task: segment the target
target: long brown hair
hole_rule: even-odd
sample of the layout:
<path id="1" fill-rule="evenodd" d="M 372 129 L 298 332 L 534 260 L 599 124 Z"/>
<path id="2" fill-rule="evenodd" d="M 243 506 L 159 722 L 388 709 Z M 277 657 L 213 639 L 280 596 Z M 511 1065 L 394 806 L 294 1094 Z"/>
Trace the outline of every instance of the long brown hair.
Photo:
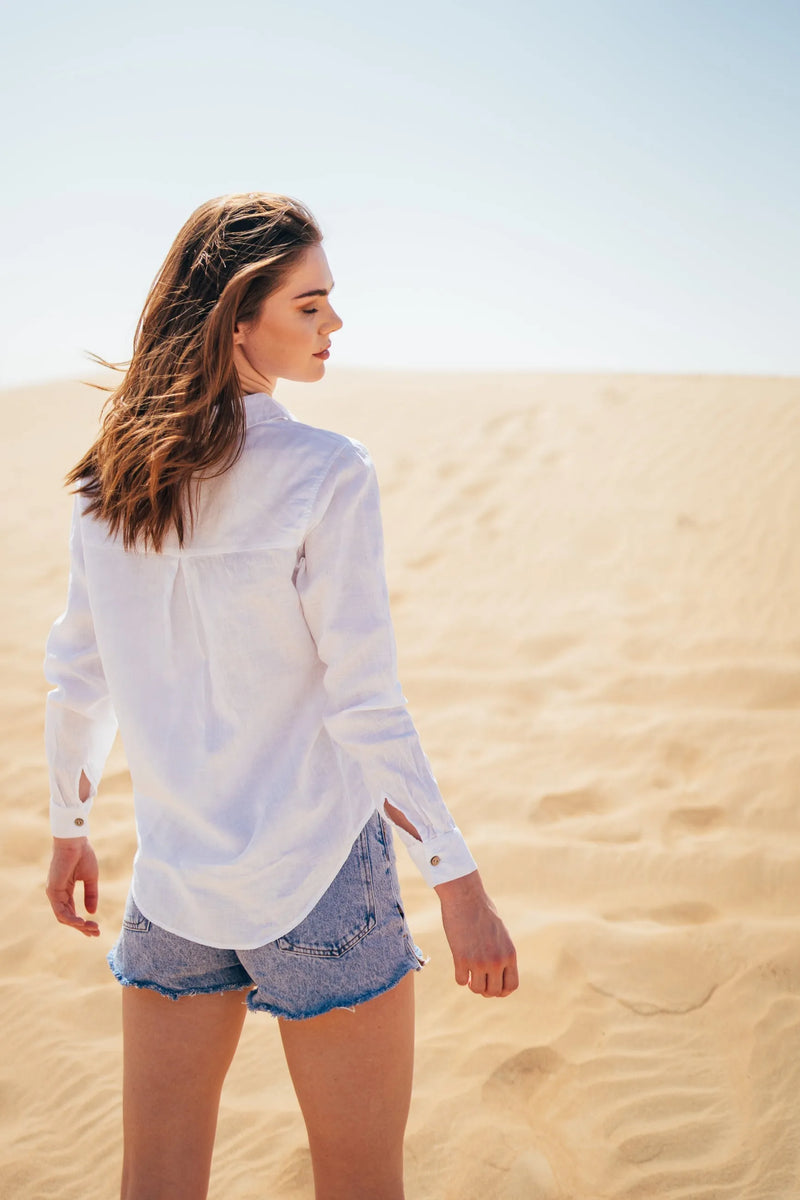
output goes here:
<path id="1" fill-rule="evenodd" d="M 219 475 L 234 463 L 243 449 L 246 421 L 239 377 L 232 357 L 235 323 L 255 319 L 265 298 L 278 288 L 309 246 L 322 242 L 322 234 L 311 212 L 294 197 L 259 192 L 224 195 L 204 203 L 190 216 L 178 234 L 149 291 L 135 332 L 133 351 L 122 382 L 110 391 L 97 440 L 66 476 L 66 483 L 90 498 L 86 510 L 107 522 L 113 535 L 121 532 L 125 549 L 131 549 L 138 538 L 158 552 L 168 531 L 173 525 L 181 546 L 194 518 L 193 485 L 199 477 Z M 118 371 L 124 367 L 91 354 L 95 362 Z"/>

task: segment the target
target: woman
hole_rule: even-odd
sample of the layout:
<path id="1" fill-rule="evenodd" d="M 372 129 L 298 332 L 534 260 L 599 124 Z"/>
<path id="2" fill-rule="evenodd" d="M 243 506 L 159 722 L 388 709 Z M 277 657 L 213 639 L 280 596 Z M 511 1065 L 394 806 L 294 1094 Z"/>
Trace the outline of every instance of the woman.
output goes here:
<path id="1" fill-rule="evenodd" d="M 134 789 L 138 846 L 123 927 L 108 962 L 123 986 L 124 1126 L 123 1200 L 196 1199 L 206 1196 L 220 1093 L 248 1008 L 277 1016 L 290 1072 L 308 1130 L 317 1200 L 395 1200 L 402 1197 L 402 1144 L 410 1100 L 413 1048 L 413 976 L 425 961 L 409 933 L 398 888 L 392 834 L 395 828 L 425 879 L 438 893 L 457 982 L 484 996 L 506 996 L 518 986 L 514 948 L 439 790 L 400 691 L 385 575 L 377 480 L 369 453 L 357 440 L 299 422 L 273 395 L 278 378 L 312 382 L 323 377 L 332 334 L 343 324 L 331 305 L 332 278 L 313 214 L 293 198 L 266 193 L 224 195 L 201 206 L 181 229 L 147 297 L 124 380 L 113 392 L 97 440 L 67 477 L 75 487 L 68 600 L 48 639 L 46 734 L 54 844 L 47 893 L 56 918 L 89 937 L 99 936 L 98 924 L 75 911 L 75 887 L 82 882 L 86 912 L 97 911 L 97 863 L 89 839 L 89 812 L 117 725 L 124 741 Z"/>

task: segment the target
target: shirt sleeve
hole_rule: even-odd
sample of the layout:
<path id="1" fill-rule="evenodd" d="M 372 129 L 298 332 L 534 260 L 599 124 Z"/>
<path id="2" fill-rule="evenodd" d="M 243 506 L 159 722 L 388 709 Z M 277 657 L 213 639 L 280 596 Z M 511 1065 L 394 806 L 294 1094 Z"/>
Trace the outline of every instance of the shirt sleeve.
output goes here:
<path id="1" fill-rule="evenodd" d="M 73 508 L 70 542 L 70 569 L 66 609 L 53 625 L 47 638 L 44 667 L 46 677 L 55 687 L 47 694 L 45 714 L 45 746 L 50 778 L 50 820 L 52 833 L 57 837 L 87 836 L 89 832 L 88 817 L 117 728 L 117 721 L 98 652 L 87 588 L 81 532 L 79 496 L 75 496 Z M 86 772 L 90 785 L 89 797 L 83 803 L 78 796 L 81 772 Z"/>
<path id="2" fill-rule="evenodd" d="M 325 669 L 324 683 L 327 696 L 326 727 L 334 742 L 359 765 L 365 785 L 381 809 L 386 798 L 404 814 L 421 835 L 421 842 L 397 824 L 395 828 L 429 887 L 473 872 L 477 866 L 445 803 L 411 718 L 397 676 L 396 646 L 389 604 L 378 484 L 374 466 L 366 447 L 349 438 L 328 470 L 315 500 L 295 580 L 305 617 Z"/>

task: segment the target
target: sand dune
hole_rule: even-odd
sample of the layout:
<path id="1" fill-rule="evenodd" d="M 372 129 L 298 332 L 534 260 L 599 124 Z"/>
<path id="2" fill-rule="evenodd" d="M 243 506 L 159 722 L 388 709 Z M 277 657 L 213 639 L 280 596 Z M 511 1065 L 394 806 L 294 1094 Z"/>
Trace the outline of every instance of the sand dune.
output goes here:
<path id="1" fill-rule="evenodd" d="M 800 1148 L 795 1127 L 800 1061 L 800 380 L 695 376 L 382 373 L 333 369 L 314 387 L 281 383 L 275 393 L 298 417 L 350 433 L 371 447 L 381 479 L 390 584 L 404 692 L 441 785 L 518 945 L 522 984 L 507 1001 L 484 1001 L 455 986 L 435 899 L 398 850 L 412 931 L 432 960 L 419 977 L 416 1082 L 407 1146 L 408 1200 L 792 1200 L 800 1194 Z M 102 396 L 69 382 L 1 393 L 4 428 L 3 512 L 6 565 L 2 689 L 5 736 L 0 1004 L 6 1045 L 0 1066 L 0 1198 L 107 1200 L 116 1194 L 121 1151 L 119 991 L 103 959 L 119 926 L 134 843 L 128 776 L 120 749 L 113 750 L 96 808 L 95 843 L 101 862 L 101 938 L 90 942 L 54 924 L 42 890 L 49 849 L 42 736 L 44 639 L 65 595 L 69 500 L 59 481 L 91 437 Z M 299 1200 L 312 1194 L 304 1133 L 272 1019 L 250 1017 L 225 1090 L 211 1192 L 215 1200 Z"/>

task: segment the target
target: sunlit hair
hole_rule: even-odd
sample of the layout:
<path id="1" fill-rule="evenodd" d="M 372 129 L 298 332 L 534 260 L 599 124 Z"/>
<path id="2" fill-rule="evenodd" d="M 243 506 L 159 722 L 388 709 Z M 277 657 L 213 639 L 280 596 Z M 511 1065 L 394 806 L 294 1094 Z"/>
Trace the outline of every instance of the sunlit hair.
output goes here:
<path id="1" fill-rule="evenodd" d="M 192 494 L 198 479 L 221 474 L 237 460 L 244 443 L 246 420 L 239 377 L 233 359 L 235 323 L 255 319 L 265 298 L 278 289 L 309 247 L 322 242 L 322 234 L 311 212 L 296 199 L 276 193 L 228 194 L 205 202 L 191 215 L 178 234 L 148 293 L 135 333 L 132 357 L 128 364 L 112 364 L 96 355 L 89 356 L 102 366 L 125 371 L 123 382 L 109 390 L 98 439 L 67 475 L 66 483 L 90 498 L 87 511 L 106 521 L 113 534 L 121 533 L 125 549 L 131 549 L 139 538 L 143 547 L 160 551 L 165 535 L 173 525 L 181 546 L 194 521 L 196 497 Z"/>

